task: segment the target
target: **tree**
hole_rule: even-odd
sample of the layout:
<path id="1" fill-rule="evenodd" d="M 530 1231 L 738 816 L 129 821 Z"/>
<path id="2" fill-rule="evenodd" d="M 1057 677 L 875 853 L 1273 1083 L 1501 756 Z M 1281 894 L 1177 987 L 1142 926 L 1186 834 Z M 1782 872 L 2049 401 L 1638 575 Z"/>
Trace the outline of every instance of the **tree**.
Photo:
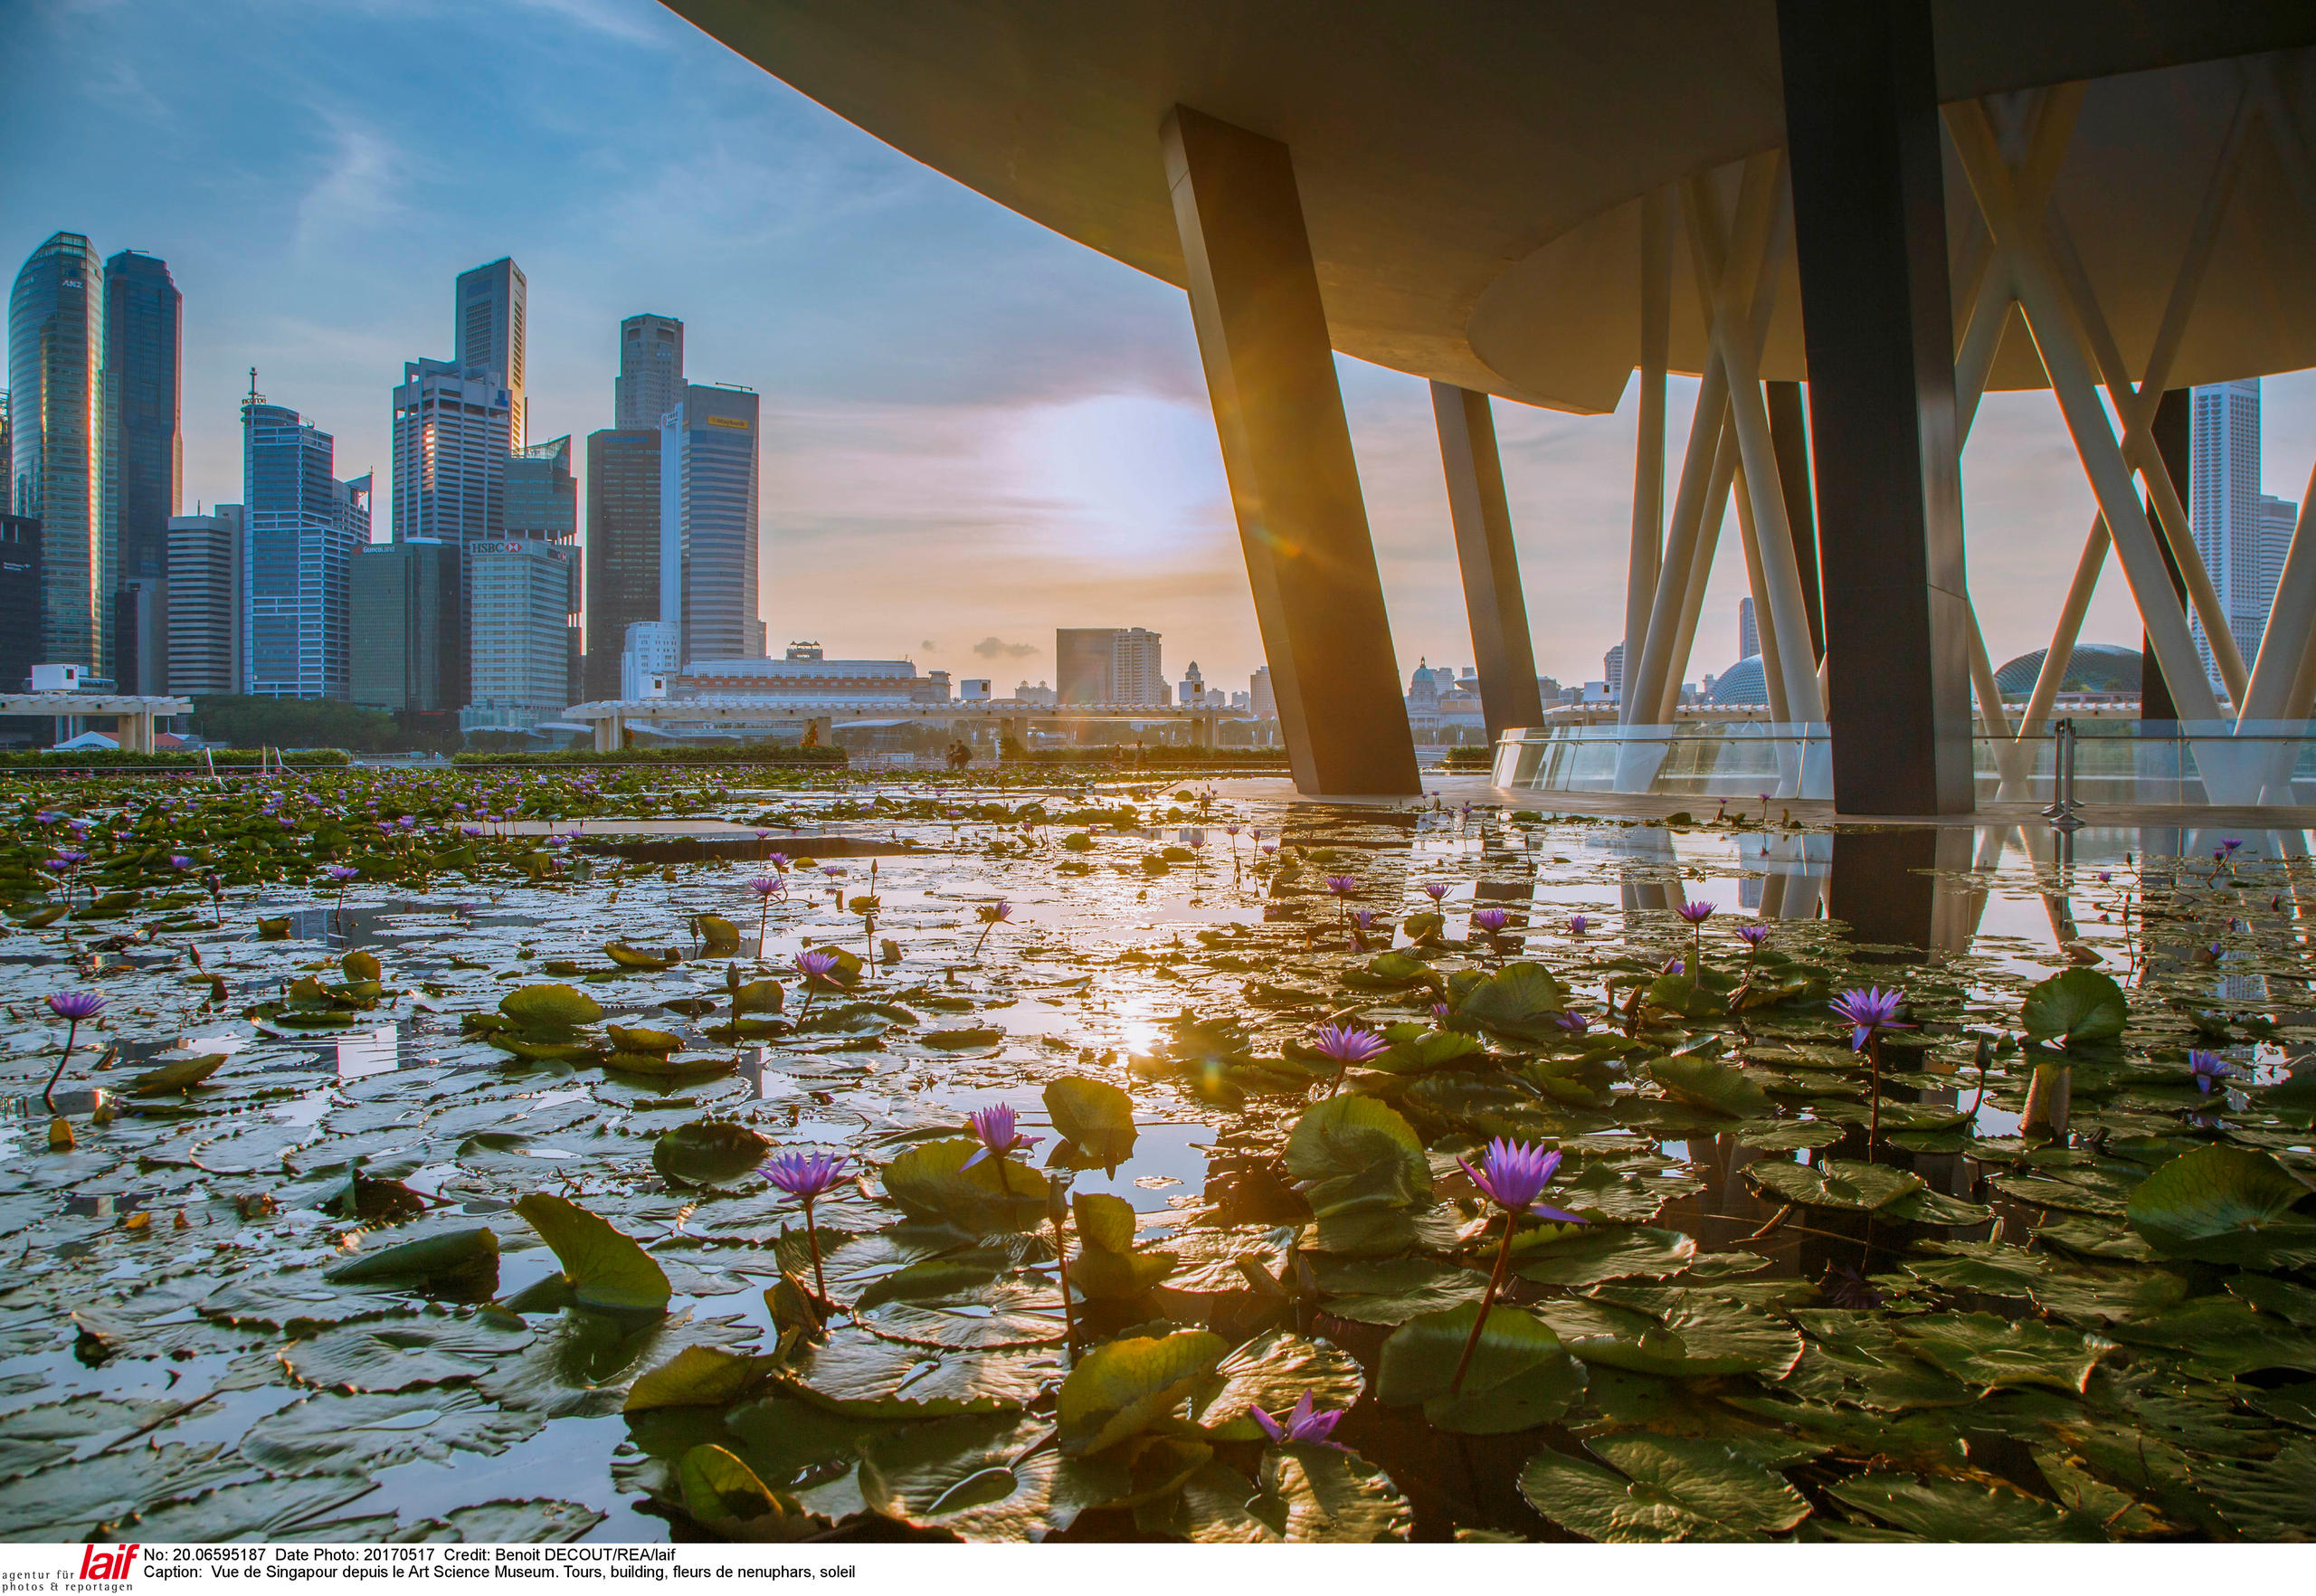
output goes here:
<path id="1" fill-rule="evenodd" d="M 234 695 L 196 696 L 192 723 L 195 734 L 211 742 L 235 747 L 336 747 L 356 753 L 391 752 L 408 746 L 394 715 L 385 711 L 363 708 L 339 700 L 280 698 Z"/>

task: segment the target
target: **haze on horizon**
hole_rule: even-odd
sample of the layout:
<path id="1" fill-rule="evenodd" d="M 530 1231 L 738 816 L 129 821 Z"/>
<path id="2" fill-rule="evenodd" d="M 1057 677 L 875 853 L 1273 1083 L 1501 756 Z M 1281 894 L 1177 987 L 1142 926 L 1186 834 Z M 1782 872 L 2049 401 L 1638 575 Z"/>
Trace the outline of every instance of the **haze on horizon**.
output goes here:
<path id="1" fill-rule="evenodd" d="M 528 274 L 531 440 L 584 434 L 610 424 L 618 320 L 648 309 L 684 318 L 691 380 L 745 384 L 764 395 L 763 609 L 771 639 L 816 638 L 832 656 L 907 657 L 958 675 L 1051 681 L 1056 626 L 1143 625 L 1163 632 L 1170 679 L 1195 659 L 1211 685 L 1240 689 L 1261 655 L 1183 295 L 1047 231 L 883 146 L 646 0 L 0 0 L 0 256 L 8 275 L 56 230 L 166 258 L 185 297 L 185 507 L 241 498 L 238 403 L 254 365 L 261 391 L 336 434 L 339 476 L 377 472 L 376 527 L 390 526 L 390 393 L 406 359 L 448 355 L 453 276 L 508 254 Z M 1540 670 L 1571 683 L 1596 676 L 1620 631 L 1633 425 L 1629 399 L 1616 417 L 1573 418 L 1499 401 L 1495 407 Z M 1989 395 L 1963 461 L 1972 590 L 1996 660 L 2042 646 L 2093 512 L 2093 499 L 2048 395 Z M 1405 375 L 1338 359 L 1403 678 L 1420 658 L 1453 665 L 1471 660 L 1426 385 Z M 2298 499 L 2316 443 L 2316 375 L 2266 384 L 2264 490 Z M 1733 536 L 1724 537 L 1689 677 L 1732 663 L 1744 573 Z M 2140 624 L 2112 561 L 2083 637 L 2136 646 Z M 1675 455 L 1694 383 L 1674 382 Z"/>

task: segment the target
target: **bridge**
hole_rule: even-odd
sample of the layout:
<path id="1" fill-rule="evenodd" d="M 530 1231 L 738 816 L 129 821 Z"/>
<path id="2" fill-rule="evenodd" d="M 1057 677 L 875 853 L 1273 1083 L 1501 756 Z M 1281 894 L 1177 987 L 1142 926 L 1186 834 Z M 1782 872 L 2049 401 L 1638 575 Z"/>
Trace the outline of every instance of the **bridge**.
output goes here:
<path id="1" fill-rule="evenodd" d="M 823 741 L 837 726 L 916 724 L 944 727 L 954 736 L 964 728 L 992 727 L 1026 745 L 1030 727 L 1099 722 L 1188 726 L 1192 746 L 1214 746 L 1220 721 L 1257 719 L 1249 711 L 1218 708 L 1129 705 L 1026 705 L 1011 700 L 842 705 L 789 703 L 739 697 L 597 700 L 568 707 L 557 724 L 582 726 L 592 731 L 596 752 L 610 752 L 626 746 L 628 731 L 641 725 L 663 732 L 677 727 L 722 730 L 799 728 L 807 736 Z"/>

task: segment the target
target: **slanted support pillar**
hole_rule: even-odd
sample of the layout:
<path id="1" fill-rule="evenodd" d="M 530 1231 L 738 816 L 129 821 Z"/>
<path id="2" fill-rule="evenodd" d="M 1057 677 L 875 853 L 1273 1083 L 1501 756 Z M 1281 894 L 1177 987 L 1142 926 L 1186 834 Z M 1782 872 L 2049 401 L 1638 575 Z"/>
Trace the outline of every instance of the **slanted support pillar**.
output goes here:
<path id="1" fill-rule="evenodd" d="M 1540 725 L 1542 711 L 1489 395 L 1434 380 L 1430 385 L 1442 456 L 1457 551 L 1470 622 L 1486 735 L 1492 746 L 1506 728 Z"/>
<path id="2" fill-rule="evenodd" d="M 2152 441 L 2175 484 L 2188 485 L 2191 479 L 2192 391 L 2175 387 L 2163 392 L 2151 424 Z M 2153 639 L 2143 634 L 2142 649 L 2141 722 L 2170 723 L 2179 718 L 2170 687 L 2156 655 Z M 2188 591 L 2187 579 L 2163 533 L 2156 512 L 2150 508 L 2149 516 L 2171 582 L 2184 610 Z"/>
<path id="3" fill-rule="evenodd" d="M 1772 381 L 1765 383 L 1767 410 L 1789 526 L 1810 630 L 1814 658 L 1822 665 L 1825 656 L 1825 633 L 1815 512 L 1811 496 L 1810 471 L 1801 385 L 1798 382 Z"/>
<path id="4" fill-rule="evenodd" d="M 1414 794 L 1421 791 L 1376 562 L 1290 155 L 1286 146 L 1179 105 L 1164 119 L 1160 138 L 1187 271 L 1191 310 L 1285 741 L 1298 789 L 1309 793 Z"/>
<path id="5" fill-rule="evenodd" d="M 1777 6 L 1809 389 L 1809 426 L 1820 542 L 1837 811 L 1847 813 L 1962 813 L 1973 810 L 1969 634 L 1939 111 L 1930 0 L 1778 0 Z"/>

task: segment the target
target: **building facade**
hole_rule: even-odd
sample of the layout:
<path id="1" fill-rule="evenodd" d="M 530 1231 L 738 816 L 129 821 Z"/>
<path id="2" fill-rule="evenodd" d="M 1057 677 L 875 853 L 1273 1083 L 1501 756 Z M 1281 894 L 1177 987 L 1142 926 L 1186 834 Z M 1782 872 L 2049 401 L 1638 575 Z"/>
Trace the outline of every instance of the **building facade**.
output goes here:
<path id="1" fill-rule="evenodd" d="M 173 517 L 168 522 L 166 643 L 168 691 L 181 696 L 240 694 L 242 690 L 241 631 L 243 603 L 241 560 L 244 529 L 242 505 L 221 503 L 204 515 Z"/>
<path id="2" fill-rule="evenodd" d="M 42 660 L 81 664 L 101 677 L 110 672 L 104 649 L 105 597 L 113 584 L 104 537 L 103 271 L 86 236 L 58 232 L 35 250 L 14 280 L 9 307 L 9 375 L 13 497 L 15 512 L 41 522 L 43 599 L 37 625 Z"/>
<path id="3" fill-rule="evenodd" d="M 508 392 L 510 447 L 520 448 L 527 442 L 527 279 L 509 257 L 460 273 L 454 287 L 454 363 L 468 377 L 492 378 Z"/>
<path id="4" fill-rule="evenodd" d="M 43 594 L 41 523 L 30 518 L 0 513 L 0 691 L 29 691 L 32 666 L 42 661 L 40 624 Z"/>
<path id="5" fill-rule="evenodd" d="M 540 721 L 553 719 L 568 705 L 568 631 L 574 550 L 565 544 L 523 538 L 472 545 L 466 551 L 469 604 L 469 701 L 460 717 L 461 730 L 528 731 Z"/>
<path id="6" fill-rule="evenodd" d="M 504 537 L 506 472 L 510 453 L 512 396 L 497 374 L 471 377 L 452 363 L 422 359 L 406 363 L 403 383 L 394 391 L 393 535 L 397 539 L 427 538 L 455 545 Z"/>
<path id="7" fill-rule="evenodd" d="M 137 252 L 122 252 L 105 263 L 104 451 L 105 536 L 114 547 L 117 581 L 160 582 L 166 575 L 169 521 L 180 509 L 183 475 L 181 426 L 182 299 L 165 261 Z M 127 672 L 116 670 L 126 690 Z"/>
<path id="8" fill-rule="evenodd" d="M 584 601 L 587 651 L 583 693 L 587 699 L 622 697 L 621 667 L 629 626 L 660 619 L 660 461 L 661 439 L 655 420 L 649 428 L 604 429 L 588 436 L 586 458 L 587 495 Z"/>
<path id="9" fill-rule="evenodd" d="M 752 657 L 690 661 L 677 679 L 671 695 L 677 698 L 733 699 L 794 707 L 801 708 L 909 708 L 950 704 L 953 682 L 947 671 L 935 670 L 920 676 L 915 664 L 906 660 L 826 660 L 817 643 L 791 644 L 782 660 Z"/>
<path id="10" fill-rule="evenodd" d="M 1740 599 L 1738 618 L 1739 627 L 1739 649 L 1738 659 L 1742 660 L 1758 655 L 1761 651 L 1760 640 L 1754 603 L 1751 596 Z"/>
<path id="11" fill-rule="evenodd" d="M 614 428 L 621 431 L 656 430 L 662 417 L 683 402 L 684 394 L 684 324 L 678 318 L 642 313 L 622 322 L 620 371 L 614 385 Z"/>
<path id="12" fill-rule="evenodd" d="M 352 562 L 350 698 L 359 706 L 397 712 L 452 712 L 463 707 L 463 697 L 450 702 L 445 689 L 456 694 L 462 680 L 463 641 L 460 632 L 462 569 L 458 547 L 431 538 L 368 544 L 356 550 Z"/>
<path id="13" fill-rule="evenodd" d="M 1059 703 L 1133 707 L 1167 705 L 1173 696 L 1164 678 L 1162 656 L 1163 634 L 1138 628 L 1068 628 L 1057 630 L 1057 698 Z"/>
<path id="14" fill-rule="evenodd" d="M 577 485 L 571 469 L 571 438 L 567 435 L 515 451 L 507 465 L 506 514 L 508 539 L 535 539 L 564 546 L 568 554 L 569 608 L 565 617 L 564 701 L 566 705 L 583 696 L 584 598 L 582 568 L 577 547 Z"/>
<path id="15" fill-rule="evenodd" d="M 661 566 L 660 620 L 680 623 L 683 660 L 765 657 L 764 627 L 759 617 L 759 402 L 754 391 L 720 385 L 688 385 L 681 402 L 660 422 Z"/>
<path id="16" fill-rule="evenodd" d="M 2246 663 L 2255 658 L 2273 592 L 2273 578 L 2263 589 L 2260 539 L 2262 387 L 2255 377 L 2192 390 L 2189 517 L 2195 541 Z M 2190 613 L 2191 631 L 2200 658 L 2215 687 L 2224 689 L 2200 616 Z"/>
<path id="17" fill-rule="evenodd" d="M 349 694 L 349 564 L 355 550 L 369 541 L 371 478 L 338 481 L 334 474 L 334 439 L 287 407 L 270 404 L 253 394 L 243 407 L 244 435 L 242 679 L 252 696 L 343 699 Z"/>

